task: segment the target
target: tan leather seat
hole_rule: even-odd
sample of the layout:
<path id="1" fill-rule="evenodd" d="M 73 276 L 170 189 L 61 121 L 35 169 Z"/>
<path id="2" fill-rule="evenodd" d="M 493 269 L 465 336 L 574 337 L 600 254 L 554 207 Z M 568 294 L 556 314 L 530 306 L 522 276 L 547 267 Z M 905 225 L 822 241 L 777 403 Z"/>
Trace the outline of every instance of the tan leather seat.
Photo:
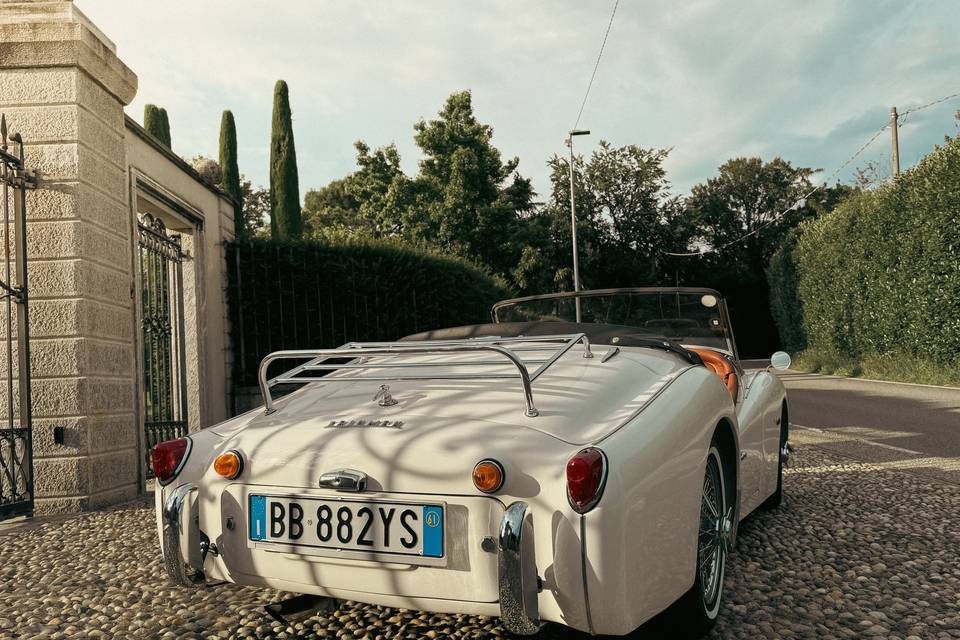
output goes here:
<path id="1" fill-rule="evenodd" d="M 728 358 L 718 351 L 706 348 L 691 348 L 688 350 L 698 354 L 703 361 L 705 366 L 716 374 L 724 382 L 734 401 L 738 400 L 739 380 L 734 365 Z"/>

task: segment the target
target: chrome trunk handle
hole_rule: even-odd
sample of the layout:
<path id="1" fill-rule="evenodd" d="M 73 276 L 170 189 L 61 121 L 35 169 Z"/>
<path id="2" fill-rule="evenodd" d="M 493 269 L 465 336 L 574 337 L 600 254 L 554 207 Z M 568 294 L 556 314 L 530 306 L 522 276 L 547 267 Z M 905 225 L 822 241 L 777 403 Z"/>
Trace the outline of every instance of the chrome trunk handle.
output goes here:
<path id="1" fill-rule="evenodd" d="M 324 488 L 347 492 L 362 492 L 366 490 L 367 484 L 367 475 L 360 471 L 349 469 L 340 469 L 322 474 L 319 480 L 319 487 Z"/>

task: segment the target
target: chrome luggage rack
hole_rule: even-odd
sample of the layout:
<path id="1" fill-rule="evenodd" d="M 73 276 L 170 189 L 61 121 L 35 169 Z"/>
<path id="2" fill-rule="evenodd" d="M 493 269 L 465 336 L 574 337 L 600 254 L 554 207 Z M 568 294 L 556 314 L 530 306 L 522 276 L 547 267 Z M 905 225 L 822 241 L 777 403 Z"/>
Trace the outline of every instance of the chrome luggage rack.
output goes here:
<path id="1" fill-rule="evenodd" d="M 266 415 L 276 411 L 271 391 L 274 386 L 281 384 L 303 384 L 315 382 L 396 381 L 404 380 L 519 379 L 524 393 L 526 407 L 525 416 L 534 417 L 538 415 L 533 399 L 532 384 L 556 362 L 576 345 L 583 343 L 583 358 L 592 358 L 589 340 L 585 333 L 564 335 L 470 338 L 466 339 L 407 342 L 351 342 L 334 349 L 276 351 L 266 356 L 260 363 L 258 377 Z M 486 360 L 451 360 L 416 362 L 389 360 L 414 355 L 474 353 L 479 351 L 489 352 L 502 358 Z M 372 376 L 302 376 L 303 372 L 375 369 L 392 369 L 422 368 L 428 372 L 412 374 L 380 372 Z M 513 364 L 517 373 L 429 373 L 429 369 L 435 367 L 472 367 L 501 366 Z M 312 359 L 272 379 L 267 379 L 267 370 L 270 364 L 280 359 Z M 537 346 L 528 343 L 557 343 L 557 348 L 543 359 L 523 360 L 517 352 L 546 352 L 551 350 L 551 346 Z M 351 358 L 347 363 L 329 363 L 330 359 Z M 539 365 L 531 374 L 528 365 Z M 378 356 L 375 361 L 369 361 L 368 356 Z"/>

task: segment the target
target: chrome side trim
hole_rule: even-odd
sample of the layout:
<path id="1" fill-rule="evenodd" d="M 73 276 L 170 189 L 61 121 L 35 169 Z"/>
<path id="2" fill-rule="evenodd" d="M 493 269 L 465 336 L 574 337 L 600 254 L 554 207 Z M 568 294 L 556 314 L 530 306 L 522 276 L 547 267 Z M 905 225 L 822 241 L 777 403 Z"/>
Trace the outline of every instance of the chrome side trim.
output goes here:
<path id="1" fill-rule="evenodd" d="M 580 514 L 580 530 L 581 552 L 581 569 L 585 609 L 588 631 L 591 635 L 595 634 L 591 611 L 588 585 L 587 570 L 586 545 L 586 518 L 585 514 Z"/>
<path id="2" fill-rule="evenodd" d="M 205 576 L 201 568 L 188 566 L 181 553 L 181 540 L 182 532 L 181 528 L 184 505 L 188 504 L 187 497 L 198 488 L 191 483 L 185 483 L 174 489 L 164 502 L 162 514 L 162 549 L 165 569 L 169 577 L 178 585 L 192 587 L 199 586 L 205 583 Z"/>
<path id="3" fill-rule="evenodd" d="M 517 635 L 531 635 L 537 633 L 544 624 L 539 620 L 538 605 L 539 584 L 534 555 L 533 525 L 532 518 L 527 514 L 528 506 L 526 502 L 518 501 L 511 504 L 506 510 L 502 519 L 499 534 L 498 580 L 499 588 L 500 614 L 504 626 L 508 631 Z"/>

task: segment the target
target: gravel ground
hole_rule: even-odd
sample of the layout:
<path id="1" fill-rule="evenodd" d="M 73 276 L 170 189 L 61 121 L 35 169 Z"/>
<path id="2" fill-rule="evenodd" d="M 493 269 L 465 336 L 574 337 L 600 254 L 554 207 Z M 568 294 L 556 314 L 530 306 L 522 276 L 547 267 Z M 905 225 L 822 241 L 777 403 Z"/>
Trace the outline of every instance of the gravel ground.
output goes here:
<path id="1" fill-rule="evenodd" d="M 728 565 L 724 610 L 712 638 L 960 638 L 960 568 L 956 559 L 960 541 L 960 487 L 836 455 L 801 443 L 800 452 L 785 478 L 786 503 L 776 512 L 752 516 L 742 525 L 739 545 Z M 508 636 L 493 618 L 425 614 L 347 603 L 336 613 L 285 629 L 262 614 L 261 605 L 276 598 L 276 592 L 225 586 L 200 591 L 169 587 L 160 564 L 151 503 L 138 503 L 0 534 L 0 638 L 218 638 L 484 638 Z M 648 638 L 670 637 L 654 620 Z M 557 638 L 565 634 L 549 628 L 542 637 Z"/>

